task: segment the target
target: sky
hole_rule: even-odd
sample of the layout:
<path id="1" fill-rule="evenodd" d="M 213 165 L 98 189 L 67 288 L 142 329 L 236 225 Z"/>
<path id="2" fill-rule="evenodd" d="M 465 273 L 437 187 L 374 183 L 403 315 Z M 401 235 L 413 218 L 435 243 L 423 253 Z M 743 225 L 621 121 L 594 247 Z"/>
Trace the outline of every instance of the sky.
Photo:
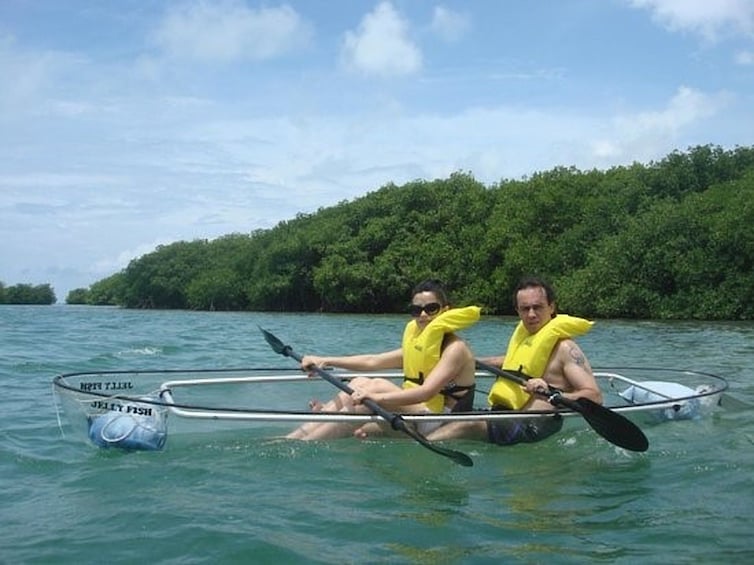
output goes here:
<path id="1" fill-rule="evenodd" d="M 73 288 L 86 288 L 161 245 L 271 228 L 281 221 L 362 196 L 387 184 L 446 178 L 455 171 L 469 172 L 486 186 L 558 167 L 602 168 L 661 160 L 671 152 L 709 144 L 729 149 L 754 145 L 754 0 L 377 0 L 176 0 L 1 0 L 0 9 L 0 281 L 5 284 L 51 284 L 60 303 Z"/>

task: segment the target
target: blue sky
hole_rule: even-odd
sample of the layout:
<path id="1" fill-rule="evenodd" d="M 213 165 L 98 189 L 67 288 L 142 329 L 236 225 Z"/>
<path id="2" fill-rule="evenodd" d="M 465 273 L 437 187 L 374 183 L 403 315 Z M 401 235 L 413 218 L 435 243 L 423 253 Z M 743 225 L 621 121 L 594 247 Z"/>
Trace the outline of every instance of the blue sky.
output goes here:
<path id="1" fill-rule="evenodd" d="M 369 193 L 389 182 L 444 178 L 454 171 L 468 171 L 486 185 L 563 165 L 586 169 L 658 160 L 673 151 L 707 143 L 729 148 L 754 145 L 754 0 L 496 0 L 460 1 L 265 0 L 161 1 L 1 0 L 0 7 L 0 282 L 52 284 L 61 303 L 70 289 L 89 286 L 161 244 L 273 227 L 277 222 Z"/>

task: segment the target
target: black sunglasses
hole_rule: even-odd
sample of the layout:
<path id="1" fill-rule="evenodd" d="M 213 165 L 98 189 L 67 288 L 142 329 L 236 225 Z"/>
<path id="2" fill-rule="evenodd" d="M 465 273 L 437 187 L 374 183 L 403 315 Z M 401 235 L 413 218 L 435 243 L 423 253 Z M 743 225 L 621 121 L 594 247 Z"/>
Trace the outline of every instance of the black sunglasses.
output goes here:
<path id="1" fill-rule="evenodd" d="M 423 305 L 411 304 L 409 307 L 409 312 L 412 317 L 419 317 L 423 311 L 427 313 L 427 315 L 431 316 L 437 314 L 441 310 L 442 306 L 439 302 L 433 302 Z"/>

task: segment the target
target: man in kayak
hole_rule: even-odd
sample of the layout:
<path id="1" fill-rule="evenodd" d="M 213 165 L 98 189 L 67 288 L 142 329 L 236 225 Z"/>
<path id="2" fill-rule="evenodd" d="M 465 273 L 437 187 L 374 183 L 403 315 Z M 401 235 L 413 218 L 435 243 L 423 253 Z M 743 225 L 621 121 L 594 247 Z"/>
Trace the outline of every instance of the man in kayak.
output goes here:
<path id="1" fill-rule="evenodd" d="M 368 398 L 390 411 L 405 413 L 437 413 L 472 410 L 475 387 L 475 359 L 467 344 L 454 333 L 477 322 L 480 315 L 480 307 L 452 308 L 442 284 L 435 280 L 426 280 L 413 289 L 409 311 L 411 318 L 404 330 L 401 347 L 387 352 L 346 356 L 323 356 L 305 355 L 300 362 L 303 369 L 335 367 L 353 371 L 372 371 L 402 369 L 404 374 L 402 386 L 386 378 L 362 376 L 354 378 L 350 383 L 353 393 L 342 392 L 316 409 L 329 412 L 370 413 L 363 401 Z M 383 431 L 390 426 L 385 422 L 366 424 L 354 430 L 354 424 L 335 422 L 308 422 L 286 436 L 293 439 L 314 440 L 344 437 L 352 434 L 362 438 L 369 434 Z M 419 433 L 425 434 L 442 424 L 435 422 L 426 422 L 416 426 Z"/>
<path id="2" fill-rule="evenodd" d="M 514 296 L 514 305 L 520 320 L 510 340 L 505 356 L 482 359 L 486 363 L 500 367 L 507 371 L 529 377 L 524 386 L 501 377 L 494 384 L 487 399 L 492 410 L 555 410 L 542 393 L 551 388 L 561 390 L 564 397 L 575 399 L 583 397 L 602 404 L 602 395 L 586 356 L 573 338 L 589 331 L 594 322 L 557 313 L 554 291 L 549 284 L 539 278 L 525 278 L 517 285 Z M 562 418 L 556 414 L 551 417 L 485 421 L 451 422 L 428 435 L 429 440 L 444 440 L 454 438 L 484 439 L 500 445 L 539 441 L 559 431 L 562 427 Z"/>

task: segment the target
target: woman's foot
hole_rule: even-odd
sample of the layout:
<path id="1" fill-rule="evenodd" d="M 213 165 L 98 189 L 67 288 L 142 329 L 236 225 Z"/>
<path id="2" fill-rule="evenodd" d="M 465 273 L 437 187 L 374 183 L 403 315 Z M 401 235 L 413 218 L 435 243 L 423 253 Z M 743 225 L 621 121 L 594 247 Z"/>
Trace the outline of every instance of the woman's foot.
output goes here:
<path id="1" fill-rule="evenodd" d="M 363 440 L 367 439 L 371 437 L 378 436 L 383 434 L 383 430 L 380 425 L 374 422 L 370 422 L 365 424 L 354 430 L 353 435 L 355 438 Z"/>

